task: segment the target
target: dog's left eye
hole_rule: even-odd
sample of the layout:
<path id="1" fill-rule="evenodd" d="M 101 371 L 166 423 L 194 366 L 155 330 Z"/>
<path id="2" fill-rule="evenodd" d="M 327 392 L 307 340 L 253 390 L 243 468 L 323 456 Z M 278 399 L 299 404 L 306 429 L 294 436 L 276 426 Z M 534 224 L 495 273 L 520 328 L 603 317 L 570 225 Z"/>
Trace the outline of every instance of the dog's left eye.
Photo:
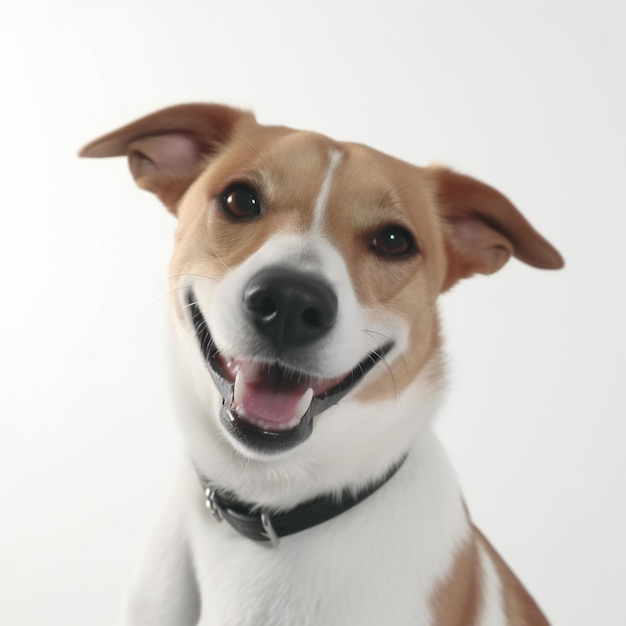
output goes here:
<path id="1" fill-rule="evenodd" d="M 378 254 L 385 257 L 401 258 L 411 256 L 419 251 L 414 238 L 409 231 L 402 227 L 393 225 L 385 228 L 375 235 L 370 244 L 371 248 Z"/>
<path id="2" fill-rule="evenodd" d="M 220 195 L 219 199 L 221 207 L 225 214 L 232 218 L 240 220 L 255 218 L 261 215 L 261 205 L 256 190 L 248 184 L 242 183 L 236 183 L 231 185 Z"/>

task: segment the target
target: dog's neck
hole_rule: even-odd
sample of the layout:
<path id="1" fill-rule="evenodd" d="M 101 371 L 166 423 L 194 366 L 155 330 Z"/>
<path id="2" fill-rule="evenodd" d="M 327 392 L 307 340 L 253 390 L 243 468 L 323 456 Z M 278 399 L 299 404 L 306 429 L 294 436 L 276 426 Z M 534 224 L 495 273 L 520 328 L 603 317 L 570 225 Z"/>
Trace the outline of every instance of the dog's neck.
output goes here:
<path id="1" fill-rule="evenodd" d="M 339 494 L 327 493 L 301 503 L 289 510 L 273 512 L 264 507 L 262 503 L 249 503 L 241 501 L 227 491 L 216 488 L 210 480 L 198 473 L 199 479 L 206 496 L 206 506 L 219 522 L 226 521 L 240 534 L 252 540 L 265 542 L 269 541 L 276 547 L 281 537 L 301 532 L 335 518 L 358 504 L 383 487 L 392 479 L 407 457 L 407 453 L 391 466 L 383 475 L 357 491 L 345 489 Z"/>
<path id="2" fill-rule="evenodd" d="M 233 493 L 240 501 L 260 503 L 270 509 L 291 509 L 322 494 L 340 494 L 345 488 L 359 490 L 378 479 L 424 437 L 428 438 L 431 423 L 443 399 L 443 379 L 441 361 L 437 358 L 427 366 L 412 388 L 395 398 L 380 402 L 363 403 L 348 399 L 335 407 L 331 407 L 316 425 L 316 436 L 295 450 L 269 458 L 247 458 L 235 451 L 221 435 L 214 416 L 223 399 L 210 381 L 203 360 L 184 349 L 189 344 L 182 340 L 174 345 L 183 349 L 173 351 L 174 360 L 180 359 L 180 365 L 171 369 L 180 384 L 176 385 L 179 421 L 184 433 L 190 457 L 200 473 L 210 479 L 213 485 Z M 382 424 L 374 435 L 358 425 Z M 190 366 L 194 376 L 183 376 Z M 385 422 L 377 418 L 385 415 Z"/>

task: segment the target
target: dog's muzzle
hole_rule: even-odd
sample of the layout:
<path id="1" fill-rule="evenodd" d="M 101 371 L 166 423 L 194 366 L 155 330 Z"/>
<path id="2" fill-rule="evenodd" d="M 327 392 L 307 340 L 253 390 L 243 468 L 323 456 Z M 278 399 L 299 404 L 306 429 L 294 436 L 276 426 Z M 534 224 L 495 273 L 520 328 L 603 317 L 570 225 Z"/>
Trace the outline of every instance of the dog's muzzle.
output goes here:
<path id="1" fill-rule="evenodd" d="M 327 283 L 314 275 L 280 267 L 263 269 L 253 276 L 244 289 L 242 306 L 247 320 L 256 333 L 259 353 L 245 359 L 236 359 L 221 353 L 214 341 L 192 289 L 188 291 L 187 300 L 194 328 L 209 371 L 223 398 L 220 414 L 220 422 L 238 442 L 258 453 L 271 454 L 288 450 L 303 442 L 312 434 L 314 417 L 340 401 L 393 347 L 391 340 L 369 354 L 345 375 L 326 379 L 312 376 L 306 369 L 306 361 L 301 354 L 319 341 L 326 340 L 336 321 L 338 310 L 337 295 Z"/>

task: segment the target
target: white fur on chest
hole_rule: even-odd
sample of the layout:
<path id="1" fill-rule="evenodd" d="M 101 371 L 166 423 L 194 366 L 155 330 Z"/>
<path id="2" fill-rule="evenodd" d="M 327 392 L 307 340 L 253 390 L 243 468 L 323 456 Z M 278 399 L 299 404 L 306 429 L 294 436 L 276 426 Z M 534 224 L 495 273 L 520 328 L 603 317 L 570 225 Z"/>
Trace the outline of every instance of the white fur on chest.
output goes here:
<path id="1" fill-rule="evenodd" d="M 331 626 L 388 624 L 417 626 L 431 624 L 430 596 L 435 585 L 450 568 L 455 550 L 468 535 L 469 528 L 455 477 L 435 437 L 428 432 L 413 450 L 403 466 L 389 483 L 355 508 L 330 521 L 282 540 L 277 548 L 243 538 L 226 523 L 218 524 L 203 507 L 201 497 L 194 502 L 189 521 L 189 539 L 201 595 L 201 625 L 266 626 Z"/>

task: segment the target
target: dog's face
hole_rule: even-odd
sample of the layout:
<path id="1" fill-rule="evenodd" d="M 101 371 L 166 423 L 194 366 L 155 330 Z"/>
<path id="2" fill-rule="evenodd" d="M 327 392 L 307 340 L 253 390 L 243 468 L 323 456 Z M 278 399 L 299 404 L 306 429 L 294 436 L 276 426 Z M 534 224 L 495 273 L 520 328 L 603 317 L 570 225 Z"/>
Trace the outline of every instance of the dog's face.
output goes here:
<path id="1" fill-rule="evenodd" d="M 275 458 L 294 453 L 317 456 L 356 440 L 362 454 L 373 453 L 387 438 L 401 447 L 425 422 L 421 407 L 429 403 L 442 378 L 436 299 L 457 280 L 477 272 L 490 273 L 500 268 L 512 254 L 536 267 L 561 267 L 560 256 L 499 192 L 477 181 L 442 168 L 419 168 L 360 145 L 339 143 L 313 133 L 258 125 L 249 113 L 213 105 L 184 105 L 156 113 L 89 144 L 82 153 L 88 156 L 128 155 L 137 184 L 158 194 L 179 220 L 171 269 L 172 304 L 185 359 L 192 365 L 195 393 L 206 406 L 207 427 L 226 446 L 247 458 Z"/>
<path id="2" fill-rule="evenodd" d="M 180 325 L 194 325 L 208 366 L 224 398 L 220 421 L 233 444 L 244 453 L 275 454 L 305 442 L 320 414 L 343 398 L 366 402 L 392 398 L 401 393 L 439 349 L 434 302 L 442 286 L 445 262 L 427 177 L 416 171 L 409 186 L 391 159 L 362 147 L 338 144 L 315 134 L 258 128 L 229 145 L 191 186 L 179 210 L 179 236 L 171 268 Z"/>

